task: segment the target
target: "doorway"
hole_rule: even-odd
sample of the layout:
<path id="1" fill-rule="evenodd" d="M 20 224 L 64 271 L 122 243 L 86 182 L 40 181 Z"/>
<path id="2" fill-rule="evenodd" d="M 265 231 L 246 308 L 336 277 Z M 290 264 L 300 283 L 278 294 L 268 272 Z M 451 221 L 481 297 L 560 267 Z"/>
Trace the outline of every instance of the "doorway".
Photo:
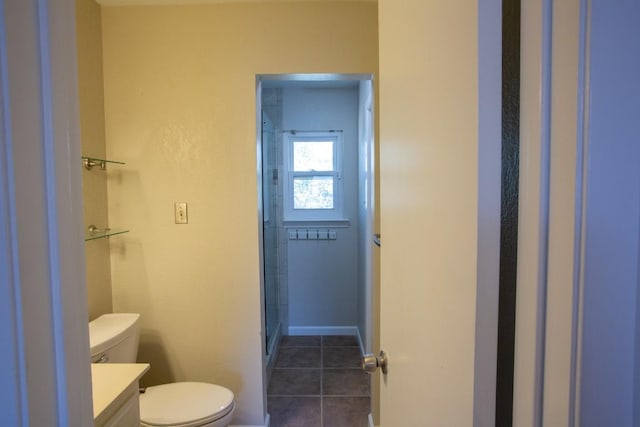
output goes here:
<path id="1" fill-rule="evenodd" d="M 262 75 L 257 78 L 257 115 L 259 198 L 261 238 L 260 254 L 262 270 L 263 315 L 266 383 L 270 381 L 275 370 L 278 375 L 284 375 L 286 352 L 292 352 L 292 337 L 312 337 L 329 342 L 339 336 L 353 344 L 336 352 L 354 351 L 357 359 L 365 352 L 371 352 L 374 334 L 373 301 L 373 251 L 375 182 L 374 174 L 373 84 L 371 75 Z M 319 370 L 308 375 L 320 387 L 310 389 L 317 393 L 317 405 L 326 404 L 321 386 L 323 382 L 323 352 L 332 351 L 321 345 L 304 350 L 313 353 L 307 368 Z M 357 362 L 349 375 L 358 376 L 362 373 Z M 368 401 L 369 378 L 366 376 Z"/>

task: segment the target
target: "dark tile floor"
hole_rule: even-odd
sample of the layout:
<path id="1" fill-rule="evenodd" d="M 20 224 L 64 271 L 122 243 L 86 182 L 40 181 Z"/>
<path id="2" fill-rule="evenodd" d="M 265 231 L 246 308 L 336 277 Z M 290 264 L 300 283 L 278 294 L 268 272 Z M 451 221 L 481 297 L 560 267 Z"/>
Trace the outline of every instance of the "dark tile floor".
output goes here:
<path id="1" fill-rule="evenodd" d="M 268 388 L 268 409 L 271 416 L 270 426 L 275 427 L 367 427 L 370 408 L 370 377 L 361 369 L 361 355 L 356 336 L 282 336 L 275 365 Z"/>

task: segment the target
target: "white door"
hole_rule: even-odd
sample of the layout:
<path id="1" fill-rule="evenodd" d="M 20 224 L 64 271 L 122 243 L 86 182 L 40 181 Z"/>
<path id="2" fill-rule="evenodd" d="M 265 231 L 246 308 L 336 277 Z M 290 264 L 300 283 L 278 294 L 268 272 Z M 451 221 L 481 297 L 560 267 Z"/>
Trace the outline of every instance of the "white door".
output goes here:
<path id="1" fill-rule="evenodd" d="M 388 372 L 381 380 L 381 426 L 459 426 L 480 425 L 491 425 L 492 409 L 474 414 L 477 399 L 494 399 L 495 393 L 490 380 L 486 394 L 474 397 L 475 377 L 478 352 L 486 343 L 495 344 L 496 324 L 492 326 L 486 340 L 477 340 L 485 331 L 478 320 L 486 310 L 497 313 L 497 287 L 489 289 L 489 304 L 477 304 L 484 296 L 478 254 L 484 249 L 479 235 L 484 226 L 494 229 L 499 220 L 499 180 L 500 8 L 496 1 L 467 1 L 379 0 L 380 83 L 380 205 L 382 242 L 381 253 L 381 347 L 388 355 Z M 498 253 L 497 241 L 492 233 L 494 244 L 486 253 Z M 495 356 L 485 366 L 490 373 L 495 367 Z M 487 142 L 482 136 L 488 127 L 493 137 Z M 493 73 L 483 74 L 483 67 L 493 68 Z M 484 175 L 489 176 L 490 185 L 485 185 Z"/>
<path id="2" fill-rule="evenodd" d="M 75 1 L 64 0 L 54 3 L 29 1 L 3 2 L 0 13 L 1 99 L 0 176 L 0 239 L 4 242 L 0 247 L 0 287 L 2 291 L 0 309 L 2 353 L 0 357 L 0 424 L 13 426 L 44 425 L 85 426 L 93 423 L 88 339 L 87 306 L 82 229 L 81 170 L 79 162 L 80 144 L 78 131 L 75 26 Z"/>

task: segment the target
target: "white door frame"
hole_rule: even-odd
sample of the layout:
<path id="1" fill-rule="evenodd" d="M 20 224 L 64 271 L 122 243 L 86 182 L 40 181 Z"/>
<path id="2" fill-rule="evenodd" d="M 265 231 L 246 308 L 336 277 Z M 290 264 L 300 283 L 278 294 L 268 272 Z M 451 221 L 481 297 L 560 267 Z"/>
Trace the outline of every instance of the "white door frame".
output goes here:
<path id="1" fill-rule="evenodd" d="M 8 323 L 0 328 L 0 339 L 7 344 L 1 353 L 0 411 L 3 424 L 20 426 L 37 425 L 85 426 L 93 423 L 88 340 L 88 319 L 82 229 L 81 173 L 77 97 L 75 25 L 75 1 L 63 0 L 50 4 L 45 0 L 3 2 L 0 13 L 1 94 L 0 185 L 0 256 L 2 291 L 7 298 L 0 298 L 0 312 Z"/>
<path id="2" fill-rule="evenodd" d="M 550 63 L 551 0 L 540 2 L 523 0 L 521 4 L 521 83 L 520 106 L 520 164 L 517 293 L 514 374 L 514 402 L 513 417 L 515 426 L 539 426 L 541 422 L 542 400 L 542 376 L 544 341 L 544 319 L 546 292 L 546 270 L 547 256 L 549 177 Z"/>
<path id="3" fill-rule="evenodd" d="M 375 103 L 373 75 L 367 80 L 361 80 L 359 91 L 366 91 L 366 104 L 363 122 L 364 131 L 359 137 L 364 138 L 365 151 L 360 156 L 359 163 L 364 164 L 365 174 L 365 189 L 364 200 L 366 208 L 366 217 L 363 236 L 358 237 L 363 240 L 365 265 L 365 275 L 364 282 L 366 290 L 365 301 L 365 335 L 362 339 L 362 347 L 365 352 L 373 352 L 375 349 L 373 344 L 378 332 L 376 327 L 377 317 L 374 308 L 374 273 L 374 258 L 373 238 L 375 231 L 375 211 L 377 202 L 375 198 L 376 184 L 375 173 L 376 169 L 375 158 Z"/>
<path id="4" fill-rule="evenodd" d="M 375 268 L 372 237 L 375 229 L 376 185 L 375 109 L 376 96 L 374 78 L 374 74 L 318 73 L 285 73 L 281 74 L 262 74 L 256 76 L 256 137 L 259 243 L 260 272 L 264 270 L 263 223 L 263 211 L 262 122 L 262 91 L 264 82 L 303 82 L 344 81 L 359 82 L 359 91 L 367 90 L 367 102 L 371 106 L 365 113 L 363 121 L 367 129 L 365 133 L 358 136 L 366 138 L 366 151 L 364 158 L 357 161 L 366 163 L 366 176 L 367 184 L 365 197 L 367 209 L 364 231 L 365 236 L 359 236 L 358 239 L 365 238 L 364 249 L 366 261 L 365 285 L 366 289 L 365 302 L 365 327 L 364 336 L 359 336 L 362 347 L 365 351 L 372 351 L 378 346 L 379 334 L 379 305 L 378 298 L 379 292 L 375 287 Z M 267 382 L 265 341 L 263 335 L 262 339 L 263 369 L 263 401 L 266 409 L 266 392 Z M 377 384 L 379 384 L 379 374 L 372 379 L 372 413 L 377 417 Z M 262 330 L 266 331 L 264 303 L 261 307 Z M 261 274 L 261 300 L 264 300 L 264 274 Z"/>
<path id="5" fill-rule="evenodd" d="M 585 198 L 588 172 L 587 163 L 589 100 L 590 0 L 522 0 L 521 123 L 519 245 L 514 397 L 514 426 L 523 427 L 546 425 L 579 425 L 579 388 L 580 338 L 583 333 L 581 320 L 585 238 Z"/>

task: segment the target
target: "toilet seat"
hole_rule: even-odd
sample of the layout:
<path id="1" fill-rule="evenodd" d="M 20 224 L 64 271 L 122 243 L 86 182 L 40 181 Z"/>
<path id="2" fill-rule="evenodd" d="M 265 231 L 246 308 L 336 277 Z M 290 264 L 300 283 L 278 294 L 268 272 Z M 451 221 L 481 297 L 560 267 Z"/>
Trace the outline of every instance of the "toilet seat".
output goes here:
<path id="1" fill-rule="evenodd" d="M 215 421 L 230 413 L 234 408 L 234 395 L 230 390 L 215 384 L 192 382 L 180 382 L 148 387 L 144 393 L 140 395 L 140 425 L 150 427 L 170 426 L 191 427 L 198 427 Z"/>

